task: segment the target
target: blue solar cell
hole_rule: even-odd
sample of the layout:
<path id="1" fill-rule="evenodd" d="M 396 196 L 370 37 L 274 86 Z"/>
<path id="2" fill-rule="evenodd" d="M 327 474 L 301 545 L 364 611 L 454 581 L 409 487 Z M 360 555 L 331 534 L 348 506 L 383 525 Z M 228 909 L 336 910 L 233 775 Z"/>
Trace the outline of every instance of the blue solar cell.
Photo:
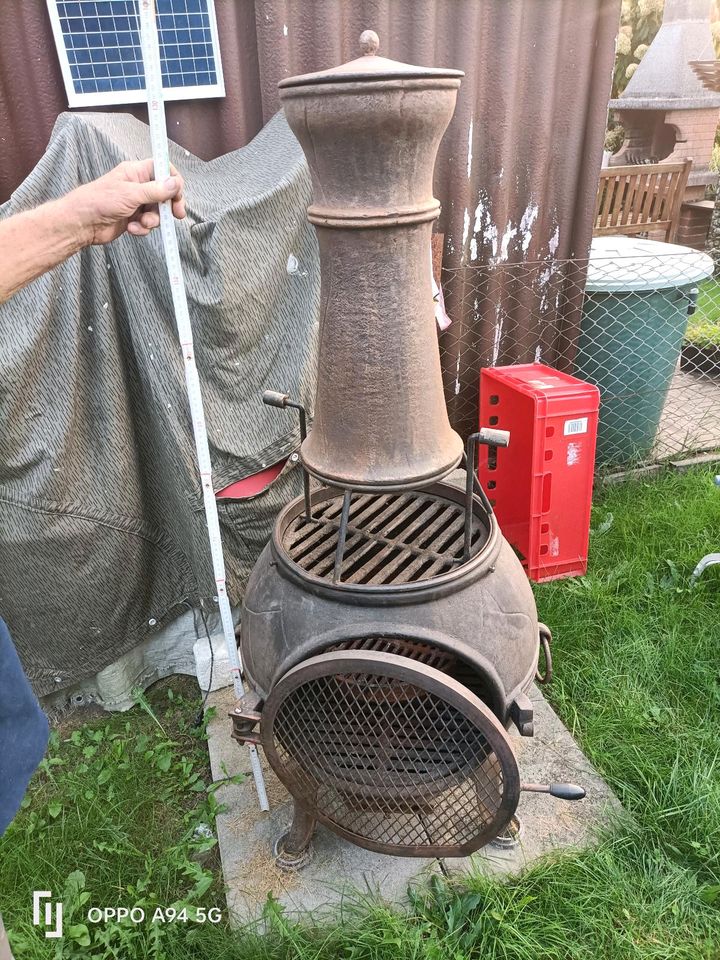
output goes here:
<path id="1" fill-rule="evenodd" d="M 61 32 L 74 89 L 76 94 L 132 90 L 137 91 L 144 87 L 137 0 L 56 0 Z M 210 28 L 209 0 L 157 0 L 158 21 L 163 82 L 168 87 L 216 85 L 218 76 Z"/>
<path id="2" fill-rule="evenodd" d="M 72 33 L 86 33 L 88 29 L 84 21 L 78 17 L 74 17 L 72 18 L 68 18 L 63 21 L 63 27 L 64 33 L 66 30 Z"/>

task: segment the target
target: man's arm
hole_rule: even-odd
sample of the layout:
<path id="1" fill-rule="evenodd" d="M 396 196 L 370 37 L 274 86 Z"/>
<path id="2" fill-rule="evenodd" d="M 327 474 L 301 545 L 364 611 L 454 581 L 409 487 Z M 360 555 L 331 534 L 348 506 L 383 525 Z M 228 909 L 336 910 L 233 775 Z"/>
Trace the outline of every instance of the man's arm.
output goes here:
<path id="1" fill-rule="evenodd" d="M 88 245 L 107 243 L 126 232 L 136 236 L 144 236 L 159 225 L 158 203 L 172 199 L 173 214 L 179 219 L 185 216 L 182 179 L 173 167 L 171 177 L 163 182 L 152 180 L 152 159 L 122 163 L 103 177 L 82 186 L 61 198 L 0 222 L 0 303 L 4 302 L 26 284 Z"/>

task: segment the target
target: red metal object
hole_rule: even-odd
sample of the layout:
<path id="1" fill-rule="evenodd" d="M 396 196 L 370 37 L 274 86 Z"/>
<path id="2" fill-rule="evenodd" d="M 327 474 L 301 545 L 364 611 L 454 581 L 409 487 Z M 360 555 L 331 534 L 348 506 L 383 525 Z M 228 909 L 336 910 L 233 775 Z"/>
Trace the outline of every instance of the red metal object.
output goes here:
<path id="1" fill-rule="evenodd" d="M 279 475 L 287 460 L 283 460 L 278 463 L 240 480 L 224 488 L 216 493 L 216 499 L 245 499 L 256 495 L 268 487 Z"/>
<path id="2" fill-rule="evenodd" d="M 480 391 L 480 421 L 482 425 L 510 431 L 511 437 L 508 448 L 482 447 L 479 454 L 479 478 L 493 505 L 502 533 L 519 553 L 529 578 L 537 582 L 584 574 L 587 568 L 590 516 L 600 395 L 597 387 L 542 364 L 525 364 L 482 369 Z"/>

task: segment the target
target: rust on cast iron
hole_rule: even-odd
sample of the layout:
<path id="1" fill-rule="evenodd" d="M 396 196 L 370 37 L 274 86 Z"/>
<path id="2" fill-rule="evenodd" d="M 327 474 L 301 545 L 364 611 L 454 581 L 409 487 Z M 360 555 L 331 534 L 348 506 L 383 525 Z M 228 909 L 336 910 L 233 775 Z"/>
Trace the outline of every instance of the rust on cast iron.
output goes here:
<path id="1" fill-rule="evenodd" d="M 431 285 L 431 232 L 441 206 L 433 195 L 433 169 L 439 144 L 453 113 L 462 71 L 405 64 L 378 56 L 378 37 L 370 30 L 361 34 L 362 57 L 330 70 L 282 80 L 279 87 L 285 114 L 306 155 L 313 184 L 313 202 L 307 213 L 318 234 L 322 286 L 318 378 L 312 431 L 302 445 L 301 456 L 306 469 L 320 479 L 339 487 L 393 491 L 430 483 L 448 474 L 462 459 L 462 440 L 450 427 L 444 397 Z"/>

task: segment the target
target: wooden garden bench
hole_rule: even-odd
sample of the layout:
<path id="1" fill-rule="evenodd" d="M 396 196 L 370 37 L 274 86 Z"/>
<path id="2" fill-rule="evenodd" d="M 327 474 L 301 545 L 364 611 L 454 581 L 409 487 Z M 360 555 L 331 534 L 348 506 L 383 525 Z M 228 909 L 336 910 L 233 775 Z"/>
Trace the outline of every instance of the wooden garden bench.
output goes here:
<path id="1" fill-rule="evenodd" d="M 665 232 L 665 242 L 674 242 L 680 216 L 681 206 L 692 163 L 691 158 L 681 162 L 610 167 L 601 169 L 595 210 L 593 234 L 597 236 Z"/>

